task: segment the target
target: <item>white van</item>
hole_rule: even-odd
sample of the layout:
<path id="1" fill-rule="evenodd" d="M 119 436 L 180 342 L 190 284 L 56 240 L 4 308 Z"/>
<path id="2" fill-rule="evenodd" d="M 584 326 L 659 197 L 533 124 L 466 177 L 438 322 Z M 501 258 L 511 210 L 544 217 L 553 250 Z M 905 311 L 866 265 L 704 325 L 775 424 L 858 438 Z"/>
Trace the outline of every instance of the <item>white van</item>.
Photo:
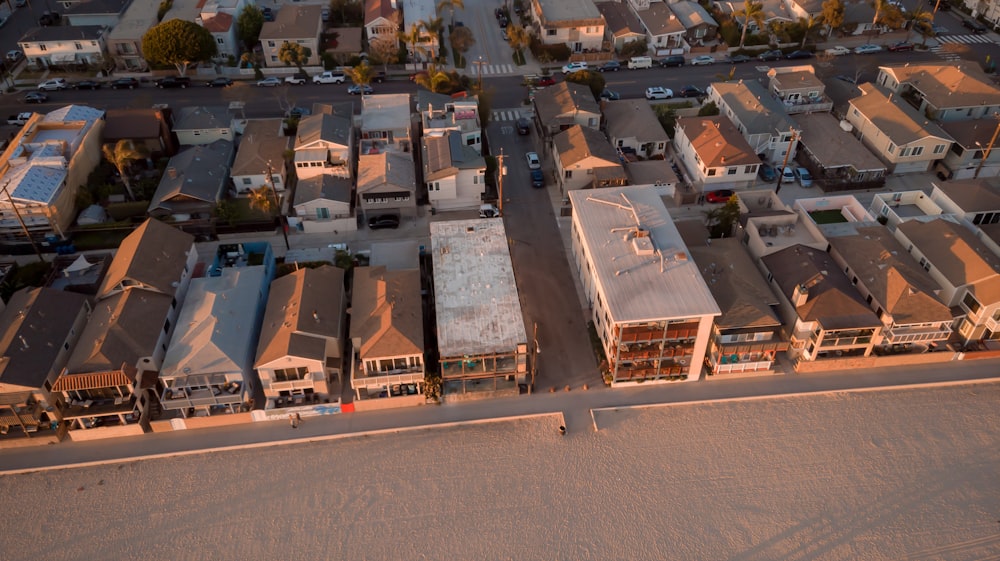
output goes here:
<path id="1" fill-rule="evenodd" d="M 500 213 L 499 212 L 498 208 L 491 204 L 482 204 L 480 208 L 479 214 L 480 218 L 491 218 L 498 217 Z"/>
<path id="2" fill-rule="evenodd" d="M 632 70 L 637 69 L 645 69 L 650 68 L 654 65 L 651 57 L 645 56 L 639 57 L 631 57 L 627 64 L 628 69 Z"/>

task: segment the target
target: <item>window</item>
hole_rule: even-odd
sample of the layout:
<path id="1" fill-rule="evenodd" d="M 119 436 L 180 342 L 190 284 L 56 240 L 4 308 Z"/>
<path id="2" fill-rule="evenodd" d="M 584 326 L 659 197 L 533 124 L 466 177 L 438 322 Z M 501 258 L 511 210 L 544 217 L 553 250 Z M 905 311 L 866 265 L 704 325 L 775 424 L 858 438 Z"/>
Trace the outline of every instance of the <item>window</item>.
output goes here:
<path id="1" fill-rule="evenodd" d="M 164 333 L 169 333 L 169 331 L 171 324 L 168 318 L 165 322 L 163 329 Z"/>
<path id="2" fill-rule="evenodd" d="M 853 108 L 852 111 L 852 115 L 855 116 L 860 116 L 860 113 L 857 108 Z"/>
<path id="3" fill-rule="evenodd" d="M 965 307 L 972 313 L 975 314 L 979 312 L 981 305 L 972 294 L 971 292 L 967 292 L 962 302 Z"/>
<path id="4" fill-rule="evenodd" d="M 317 219 L 329 219 L 330 217 L 329 208 L 316 208 Z"/>
<path id="5" fill-rule="evenodd" d="M 479 183 L 479 176 L 473 176 L 473 184 L 478 185 Z"/>
<path id="6" fill-rule="evenodd" d="M 547 29 L 546 31 L 546 35 L 549 36 L 554 36 L 557 34 L 557 30 L 555 29 Z"/>
<path id="7" fill-rule="evenodd" d="M 278 185 L 281 184 L 281 177 L 279 176 L 272 176 L 272 182 L 274 185 Z"/>
<path id="8" fill-rule="evenodd" d="M 47 51 L 47 46 L 43 44 L 39 44 L 39 50 L 45 52 L 43 51 Z"/>
<path id="9" fill-rule="evenodd" d="M 220 37 L 219 37 L 216 39 L 218 44 L 220 44 L 220 45 L 225 43 L 224 39 Z"/>
<path id="10" fill-rule="evenodd" d="M 598 121 L 597 118 L 590 118 L 588 121 L 588 125 L 591 127 L 595 127 L 598 125 Z"/>
<path id="11" fill-rule="evenodd" d="M 273 41 L 268 41 L 268 47 L 273 48 L 276 46 L 275 42 Z"/>
<path id="12" fill-rule="evenodd" d="M 278 62 L 278 57 L 273 55 L 270 57 L 271 61 L 272 62 Z"/>
<path id="13" fill-rule="evenodd" d="M 243 177 L 242 180 L 243 185 L 250 185 L 252 184 L 252 180 L 248 177 Z"/>
<path id="14" fill-rule="evenodd" d="M 889 143 L 888 147 L 887 148 L 887 153 L 891 154 L 895 153 L 896 145 L 895 147 L 894 143 Z"/>
<path id="15" fill-rule="evenodd" d="M 275 381 L 281 382 L 288 381 L 305 379 L 305 378 L 308 373 L 308 367 L 297 367 L 299 368 L 276 369 L 274 372 Z"/>
<path id="16" fill-rule="evenodd" d="M 75 42 L 74 45 L 75 49 L 78 50 L 82 50 L 83 48 L 82 44 L 79 42 Z"/>
<path id="17" fill-rule="evenodd" d="M 736 175 L 738 171 L 739 170 L 735 167 L 730 167 L 728 168 L 727 169 L 727 175 Z"/>
<path id="18" fill-rule="evenodd" d="M 744 173 L 746 174 L 750 174 L 755 173 L 756 169 L 755 171 L 756 166 L 752 165 L 747 165 L 746 167 L 745 165 Z"/>
<path id="19" fill-rule="evenodd" d="M 911 156 L 918 156 L 922 155 L 923 150 L 923 146 L 918 146 L 911 149 Z"/>
<path id="20" fill-rule="evenodd" d="M 933 154 L 941 154 L 945 152 L 946 146 L 947 145 L 941 144 L 934 146 Z"/>
<path id="21" fill-rule="evenodd" d="M 570 170 L 565 170 L 564 173 L 564 177 L 565 179 L 569 179 L 572 178 L 572 171 Z"/>
<path id="22" fill-rule="evenodd" d="M 710 177 L 715 176 L 717 171 L 715 168 L 709 168 L 707 171 L 706 175 Z"/>
<path id="23" fill-rule="evenodd" d="M 617 143 L 617 147 L 622 148 L 624 144 L 623 140 L 618 140 Z"/>

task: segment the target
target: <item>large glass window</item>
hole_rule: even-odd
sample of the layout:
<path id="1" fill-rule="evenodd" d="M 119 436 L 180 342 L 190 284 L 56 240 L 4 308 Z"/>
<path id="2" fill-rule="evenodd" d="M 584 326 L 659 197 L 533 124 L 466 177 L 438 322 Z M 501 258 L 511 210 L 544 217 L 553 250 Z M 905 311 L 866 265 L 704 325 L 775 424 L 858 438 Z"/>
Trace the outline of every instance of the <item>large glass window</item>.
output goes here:
<path id="1" fill-rule="evenodd" d="M 981 305 L 972 294 L 971 292 L 967 292 L 963 300 L 964 305 L 971 313 L 975 314 L 979 312 Z"/>
<path id="2" fill-rule="evenodd" d="M 282 382 L 287 381 L 300 380 L 304 379 L 308 373 L 308 367 L 299 367 L 297 368 L 277 369 L 274 371 L 275 381 Z"/>

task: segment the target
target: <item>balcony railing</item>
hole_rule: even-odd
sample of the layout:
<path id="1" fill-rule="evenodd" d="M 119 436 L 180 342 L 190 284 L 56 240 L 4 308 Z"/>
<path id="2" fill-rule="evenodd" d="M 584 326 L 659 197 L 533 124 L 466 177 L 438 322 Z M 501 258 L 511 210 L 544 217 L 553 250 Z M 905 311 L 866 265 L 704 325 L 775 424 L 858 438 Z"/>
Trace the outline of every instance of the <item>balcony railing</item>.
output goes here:
<path id="1" fill-rule="evenodd" d="M 239 386 L 232 386 L 227 390 L 214 385 L 211 389 L 203 389 L 193 390 L 186 388 L 168 388 L 161 397 L 161 404 L 163 408 L 173 410 L 200 406 L 223 405 L 229 405 L 242 403 L 243 399 Z M 236 388 L 236 392 L 232 393 L 232 388 Z"/>
<path id="2" fill-rule="evenodd" d="M 398 373 L 388 372 L 379 372 L 375 375 L 365 375 L 362 369 L 358 368 L 354 370 L 351 382 L 352 389 L 377 386 L 388 386 L 402 384 L 409 384 L 422 383 L 425 376 L 423 370 L 398 371 Z"/>
<path id="3" fill-rule="evenodd" d="M 793 102 L 791 101 L 783 100 L 785 112 L 790 115 L 797 114 L 820 112 L 829 112 L 833 107 L 833 101 L 823 98 L 815 99 L 809 98 L 805 98 Z"/>
<path id="4" fill-rule="evenodd" d="M 832 337 L 824 337 L 819 347 L 823 349 L 828 349 L 840 347 L 851 347 L 871 344 L 872 336 L 867 336 L 834 338 Z"/>

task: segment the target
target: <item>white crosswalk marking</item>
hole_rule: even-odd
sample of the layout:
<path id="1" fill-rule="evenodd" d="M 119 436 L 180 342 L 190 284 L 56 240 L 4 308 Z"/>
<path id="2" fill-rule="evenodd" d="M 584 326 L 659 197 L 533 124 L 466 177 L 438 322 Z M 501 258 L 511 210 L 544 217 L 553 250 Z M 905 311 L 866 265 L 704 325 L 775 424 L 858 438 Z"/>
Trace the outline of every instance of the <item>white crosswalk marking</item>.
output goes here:
<path id="1" fill-rule="evenodd" d="M 515 68 L 513 64 L 491 64 L 491 65 L 482 65 L 482 75 L 486 76 L 500 75 L 515 74 Z"/>
<path id="2" fill-rule="evenodd" d="M 988 37 L 980 35 L 942 35 L 935 38 L 941 43 L 960 43 L 964 44 L 989 43 L 993 43 L 995 42 Z"/>
<path id="3" fill-rule="evenodd" d="M 515 121 L 522 116 L 519 109 L 501 109 L 492 111 L 492 119 L 494 122 Z"/>
<path id="4" fill-rule="evenodd" d="M 958 54 L 950 52 L 944 51 L 942 46 L 936 46 L 928 49 L 936 55 L 947 61 L 957 61 L 962 59 Z"/>

